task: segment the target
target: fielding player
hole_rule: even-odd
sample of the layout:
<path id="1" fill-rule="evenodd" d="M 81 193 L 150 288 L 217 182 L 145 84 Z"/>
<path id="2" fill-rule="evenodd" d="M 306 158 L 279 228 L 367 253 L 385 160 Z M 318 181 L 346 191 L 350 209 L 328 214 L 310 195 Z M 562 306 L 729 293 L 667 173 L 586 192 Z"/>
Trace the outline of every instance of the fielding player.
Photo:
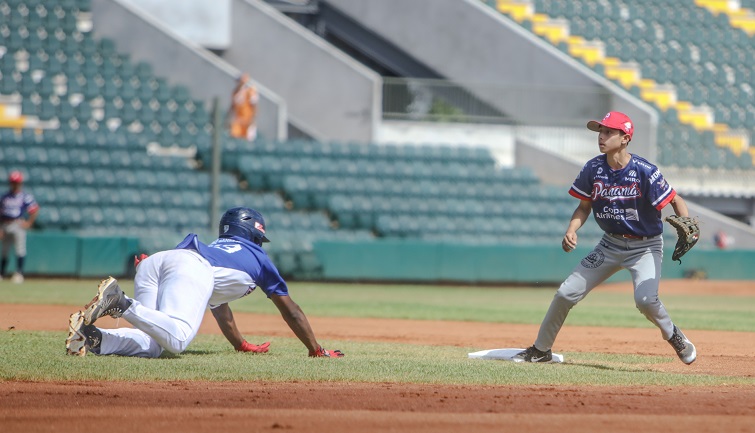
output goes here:
<path id="1" fill-rule="evenodd" d="M 681 361 L 689 365 L 697 359 L 695 347 L 672 321 L 658 296 L 663 256 L 663 247 L 661 210 L 670 203 L 678 216 L 688 217 L 688 210 L 685 202 L 667 182 L 656 166 L 641 157 L 628 152 L 627 148 L 632 138 L 634 126 L 629 117 L 619 112 L 609 112 L 600 122 L 593 120 L 587 123 L 588 129 L 598 132 L 598 143 L 601 154 L 586 163 L 568 192 L 581 201 L 572 216 L 562 241 L 563 250 L 570 253 L 577 245 L 577 230 L 585 223 L 591 212 L 600 227 L 605 233 L 599 243 L 574 269 L 557 291 L 541 325 L 537 338 L 532 346 L 514 357 L 520 360 L 530 362 L 548 362 L 552 360 L 551 348 L 570 310 L 594 288 L 622 268 L 630 272 L 634 286 L 634 298 L 636 306 L 645 317 L 660 329 L 662 337 L 671 344 Z"/>
<path id="2" fill-rule="evenodd" d="M 24 263 L 27 252 L 26 245 L 26 238 L 27 230 L 32 227 L 39 211 L 39 206 L 32 195 L 22 190 L 23 176 L 20 171 L 12 171 L 9 176 L 10 190 L 4 195 L 0 197 L 0 239 L 2 239 L 2 256 L 0 260 L 0 280 L 5 274 L 11 246 L 15 248 L 16 262 L 16 270 L 10 280 L 15 283 L 24 283 Z"/>

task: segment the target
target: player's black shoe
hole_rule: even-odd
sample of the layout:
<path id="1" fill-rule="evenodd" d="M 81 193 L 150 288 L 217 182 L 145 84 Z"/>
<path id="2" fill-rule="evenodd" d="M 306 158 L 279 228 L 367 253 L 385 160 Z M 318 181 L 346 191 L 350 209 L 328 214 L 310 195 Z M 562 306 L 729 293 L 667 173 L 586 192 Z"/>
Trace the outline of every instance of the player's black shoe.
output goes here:
<path id="1" fill-rule="evenodd" d="M 674 334 L 668 341 L 676 352 L 681 361 L 688 365 L 694 362 L 696 358 L 696 351 L 695 347 L 692 343 L 682 332 L 679 328 L 674 325 Z"/>
<path id="2" fill-rule="evenodd" d="M 541 351 L 533 345 L 525 350 L 515 355 L 513 358 L 514 361 L 525 362 L 531 362 L 535 363 L 538 362 L 543 363 L 552 361 L 552 352 L 550 349 L 546 351 Z"/>
<path id="3" fill-rule="evenodd" d="M 106 315 L 116 318 L 120 318 L 124 311 L 130 307 L 131 301 L 126 298 L 124 293 L 120 288 L 116 279 L 112 277 L 109 277 L 102 281 L 98 287 L 98 293 L 85 308 L 84 314 L 84 324 L 91 325 L 99 318 Z"/>

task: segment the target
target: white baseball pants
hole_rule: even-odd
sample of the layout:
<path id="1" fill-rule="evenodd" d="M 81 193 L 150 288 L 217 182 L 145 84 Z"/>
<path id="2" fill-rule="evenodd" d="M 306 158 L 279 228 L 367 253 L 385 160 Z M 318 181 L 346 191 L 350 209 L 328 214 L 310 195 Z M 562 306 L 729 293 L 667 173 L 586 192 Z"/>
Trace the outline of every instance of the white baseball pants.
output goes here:
<path id="1" fill-rule="evenodd" d="M 164 349 L 174 354 L 183 352 L 196 335 L 200 326 L 214 286 L 213 268 L 206 260 L 193 250 L 178 249 L 159 252 L 148 257 L 139 264 L 134 282 L 134 298 L 131 306 L 121 316 L 136 328 L 101 329 L 103 335 L 100 350 L 101 355 L 112 354 L 153 358 L 159 357 Z"/>

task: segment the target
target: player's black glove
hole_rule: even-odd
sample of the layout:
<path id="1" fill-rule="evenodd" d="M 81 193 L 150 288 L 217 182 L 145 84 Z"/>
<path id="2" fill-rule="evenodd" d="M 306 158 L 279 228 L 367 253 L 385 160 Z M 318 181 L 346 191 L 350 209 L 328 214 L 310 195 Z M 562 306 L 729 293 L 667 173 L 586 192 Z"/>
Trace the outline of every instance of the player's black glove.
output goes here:
<path id="1" fill-rule="evenodd" d="M 681 262 L 680 258 L 690 250 L 698 241 L 700 237 L 700 231 L 698 221 L 694 218 L 672 215 L 666 218 L 666 220 L 670 225 L 676 229 L 678 237 L 672 257 L 672 260 Z"/>

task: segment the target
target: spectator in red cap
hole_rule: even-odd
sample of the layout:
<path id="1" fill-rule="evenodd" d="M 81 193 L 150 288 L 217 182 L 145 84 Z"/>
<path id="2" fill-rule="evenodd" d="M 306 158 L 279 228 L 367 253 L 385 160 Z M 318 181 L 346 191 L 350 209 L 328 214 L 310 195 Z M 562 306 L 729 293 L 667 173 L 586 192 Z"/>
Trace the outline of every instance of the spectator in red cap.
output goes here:
<path id="1" fill-rule="evenodd" d="M 22 283 L 24 279 L 23 274 L 24 262 L 26 255 L 26 232 L 33 224 L 38 214 L 39 206 L 31 194 L 22 191 L 23 177 L 22 173 L 18 171 L 12 171 L 9 176 L 10 190 L 0 198 L 0 238 L 2 242 L 2 255 L 0 261 L 0 278 L 5 275 L 11 244 L 15 249 L 17 263 L 15 272 L 10 280 L 15 283 Z"/>

